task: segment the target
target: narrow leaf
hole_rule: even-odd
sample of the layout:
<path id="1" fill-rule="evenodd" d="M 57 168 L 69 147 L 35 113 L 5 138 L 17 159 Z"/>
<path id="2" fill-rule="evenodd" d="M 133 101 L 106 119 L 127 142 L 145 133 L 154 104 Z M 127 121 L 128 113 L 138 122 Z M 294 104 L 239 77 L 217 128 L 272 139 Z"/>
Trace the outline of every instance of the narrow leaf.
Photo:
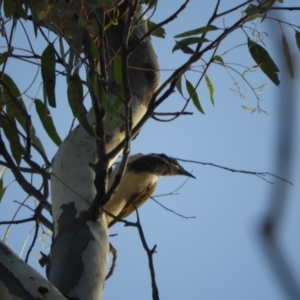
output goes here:
<path id="1" fill-rule="evenodd" d="M 269 78 L 274 84 L 278 86 L 280 83 L 278 76 L 279 69 L 278 68 L 266 50 L 261 46 L 254 42 L 249 39 L 248 40 L 248 48 L 252 57 L 261 69 Z"/>
<path id="2" fill-rule="evenodd" d="M 3 166 L 0 171 L 0 203 L 2 199 L 7 188 L 8 187 L 4 187 L 3 184 L 3 176 L 7 168 L 8 167 Z"/>
<path id="3" fill-rule="evenodd" d="M 205 78 L 206 84 L 209 91 L 210 99 L 211 102 L 214 106 L 214 88 L 212 83 L 208 76 L 206 74 Z"/>
<path id="4" fill-rule="evenodd" d="M 108 114 L 110 117 L 114 119 L 125 120 L 125 116 L 119 112 L 119 108 L 122 103 L 122 100 L 121 102 L 118 96 L 116 99 L 114 105 L 111 105 L 111 104 L 107 95 L 103 89 L 101 90 L 102 94 L 101 99 L 101 104 L 104 109 Z"/>
<path id="5" fill-rule="evenodd" d="M 190 38 L 186 38 L 179 41 L 179 43 L 187 45 L 189 45 L 201 43 L 209 41 L 208 39 L 199 37 L 188 37 Z"/>
<path id="6" fill-rule="evenodd" d="M 43 82 L 49 104 L 52 107 L 56 107 L 55 90 L 55 81 L 56 83 L 55 68 L 56 63 L 55 60 L 55 50 L 53 44 L 49 44 L 43 52 L 42 54 L 41 61 L 41 70 Z"/>
<path id="7" fill-rule="evenodd" d="M 14 49 L 15 48 L 11 48 L 11 49 L 10 51 L 6 51 L 0 54 L 0 65 L 5 62 L 8 58 L 11 53 L 12 55 L 12 53 Z"/>
<path id="8" fill-rule="evenodd" d="M 182 80 L 182 76 L 179 76 L 176 81 L 176 87 L 180 94 L 183 96 L 182 87 L 182 83 L 181 85 Z"/>
<path id="9" fill-rule="evenodd" d="M 216 54 L 213 58 L 213 60 L 219 62 L 224 65 L 224 62 L 221 56 L 217 55 Z"/>
<path id="10" fill-rule="evenodd" d="M 285 58 L 285 59 L 289 73 L 292 79 L 293 77 L 294 79 L 294 74 L 293 63 L 290 52 L 289 46 L 286 38 L 283 32 L 282 35 L 283 50 Z"/>
<path id="11" fill-rule="evenodd" d="M 256 19 L 257 17 L 261 16 L 260 10 L 259 9 L 256 5 L 250 4 L 246 9 L 244 12 L 247 16 L 247 18 L 245 20 L 246 22 L 249 21 Z"/>
<path id="12" fill-rule="evenodd" d="M 121 100 L 125 98 L 125 96 L 122 73 L 122 59 L 120 55 L 116 53 L 114 56 L 113 65 L 114 76 L 115 80 L 118 85 L 120 89 L 119 95 L 122 98 L 117 100 L 118 104 L 114 105 L 116 110 L 118 110 L 122 103 Z M 101 104 L 103 95 L 101 95 Z M 105 105 L 104 103 L 103 105 Z"/>
<path id="13" fill-rule="evenodd" d="M 42 154 L 46 159 L 47 157 L 47 156 L 44 148 L 40 140 L 36 134 L 35 128 L 32 126 L 31 125 L 30 131 L 30 135 L 32 143 L 35 147 L 38 152 Z"/>
<path id="14" fill-rule="evenodd" d="M 52 119 L 50 115 L 50 112 L 47 107 L 41 100 L 37 99 L 34 100 L 34 101 L 37 113 L 44 128 L 48 135 L 57 146 L 60 146 L 61 142 L 62 142 L 57 132 L 54 124 Z"/>
<path id="15" fill-rule="evenodd" d="M 3 185 L 3 181 L 1 178 L 0 183 L 0 204 L 1 202 L 1 201 L 6 191 L 7 187 L 4 187 Z"/>
<path id="16" fill-rule="evenodd" d="M 295 32 L 296 43 L 299 50 L 300 52 L 300 32 L 296 31 Z"/>
<path id="17" fill-rule="evenodd" d="M 16 5 L 15 1 L 12 1 L 6 0 L 2 2 L 4 2 L 4 3 L 3 7 L 5 15 L 5 17 L 9 18 L 9 17 L 13 16 L 13 13 L 14 15 L 16 9 Z"/>
<path id="18" fill-rule="evenodd" d="M 90 59 L 94 60 L 98 58 L 99 54 L 98 49 L 94 41 L 91 37 L 89 32 L 87 28 L 84 28 L 83 31 L 83 44 L 85 52 L 88 54 Z"/>
<path id="19" fill-rule="evenodd" d="M 162 38 L 165 38 L 166 33 L 164 28 L 162 27 L 160 27 L 155 30 L 155 31 L 151 33 L 151 35 Z M 156 26 L 156 25 L 158 25 L 153 22 L 148 20 L 147 23 L 148 27 L 148 31 L 152 30 L 152 28 Z"/>
<path id="20" fill-rule="evenodd" d="M 203 114 L 204 114 L 204 112 L 200 103 L 197 93 L 195 89 L 192 85 L 187 79 L 186 81 L 186 86 L 188 93 L 192 99 L 193 102 L 196 108 Z"/>
<path id="21" fill-rule="evenodd" d="M 30 120 L 28 117 L 27 110 L 23 101 L 20 96 L 20 92 L 18 88 L 13 81 L 7 74 L 3 74 L 2 81 L 9 90 L 9 92 L 4 88 L 5 93 L 4 94 L 5 101 L 6 105 L 6 112 L 10 119 L 18 122 L 26 133 L 29 133 L 31 141 L 36 148 L 46 157 L 47 157 L 44 149 L 39 139 L 35 134 L 35 130 L 32 124 L 30 124 L 30 132 L 28 132 L 28 123 Z"/>
<path id="22" fill-rule="evenodd" d="M 218 30 L 219 28 L 213 25 L 208 25 L 210 26 L 201 27 L 196 29 L 190 30 L 174 36 L 174 38 L 179 38 L 184 37 L 191 36 L 204 33 L 211 31 Z"/>
<path id="23" fill-rule="evenodd" d="M 246 110 L 251 112 L 252 113 L 256 111 L 256 108 L 249 107 L 247 106 L 243 106 L 242 104 L 242 107 Z"/>
<path id="24" fill-rule="evenodd" d="M 194 54 L 194 52 L 191 48 L 186 45 L 176 41 L 174 42 L 176 43 L 172 50 L 172 52 L 176 52 L 175 51 L 180 49 L 183 53 L 190 54 Z"/>
<path id="25" fill-rule="evenodd" d="M 88 122 L 86 116 L 86 110 L 83 104 L 83 88 L 81 80 L 78 74 L 74 74 L 70 79 L 68 83 L 67 93 L 68 97 L 69 104 L 71 108 L 73 114 L 75 118 L 77 118 L 80 124 L 92 137 L 97 138 L 93 129 L 89 123 Z"/>
<path id="26" fill-rule="evenodd" d="M 71 42 L 71 47 L 70 51 L 68 64 L 67 69 L 67 80 L 69 81 L 71 76 L 71 72 L 74 65 L 76 65 L 76 60 L 80 54 L 81 52 L 83 41 L 84 23 L 83 18 L 79 17 L 77 25 L 74 30 L 73 34 L 73 38 Z"/>
<path id="27" fill-rule="evenodd" d="M 195 37 L 189 37 L 191 38 L 186 38 L 179 41 L 176 41 L 176 45 L 173 47 L 172 52 L 173 52 L 180 49 L 181 50 L 185 53 L 190 53 L 190 54 L 194 53 L 194 51 L 190 48 L 188 46 L 193 44 L 197 44 L 209 41 L 205 38 Z M 192 50 L 192 53 L 191 52 Z"/>
<path id="28" fill-rule="evenodd" d="M 3 86 L 6 98 L 9 99 L 8 102 L 12 102 L 11 96 L 15 98 L 15 99 L 20 98 L 21 94 L 17 86 L 14 82 L 10 76 L 4 73 L 1 78 L 0 83 L 3 83 Z"/>
<path id="29" fill-rule="evenodd" d="M 14 120 L 15 119 L 9 119 L 8 117 L 2 116 L 1 119 L 0 125 L 3 129 L 4 133 L 6 137 L 9 142 L 11 151 L 14 158 L 17 164 L 19 165 L 21 161 L 21 154 L 25 155 L 27 153 L 26 152 L 23 146 L 21 145 L 18 133 L 16 128 L 16 124 Z"/>
<path id="30" fill-rule="evenodd" d="M 114 77 L 117 84 L 123 86 L 122 69 L 122 60 L 119 54 L 115 53 L 117 54 L 114 55 L 113 64 Z"/>
<path id="31" fill-rule="evenodd" d="M 76 55 L 79 55 L 81 53 L 83 37 L 84 27 L 85 26 L 84 21 L 81 17 L 79 17 L 77 25 L 74 31 L 75 35 L 73 35 L 74 37 L 72 40 L 71 47 L 73 51 L 74 51 Z"/>

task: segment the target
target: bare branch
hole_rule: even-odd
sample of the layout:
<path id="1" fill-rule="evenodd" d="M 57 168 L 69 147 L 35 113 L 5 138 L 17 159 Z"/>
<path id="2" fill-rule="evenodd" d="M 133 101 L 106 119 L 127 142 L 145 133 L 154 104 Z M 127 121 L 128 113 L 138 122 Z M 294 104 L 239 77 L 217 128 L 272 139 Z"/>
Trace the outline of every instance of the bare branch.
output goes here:
<path id="1" fill-rule="evenodd" d="M 238 173 L 253 175 L 254 175 L 262 179 L 264 179 L 261 177 L 269 175 L 270 176 L 278 179 L 291 185 L 293 185 L 293 183 L 292 182 L 281 177 L 276 175 L 269 172 L 259 172 L 253 171 L 239 170 L 230 168 L 212 163 L 208 163 L 191 160 L 187 160 L 178 158 L 176 158 L 176 160 L 186 162 L 203 165 L 211 166 L 229 171 L 231 172 Z"/>
<path id="2" fill-rule="evenodd" d="M 195 216 L 185 216 L 176 212 L 173 210 L 168 208 L 159 202 L 160 201 L 154 200 L 156 199 L 154 198 L 158 196 L 153 196 L 155 197 L 150 197 L 154 202 L 166 210 L 182 218 L 187 219 L 192 219 L 197 217 Z M 160 196 L 162 196 L 161 194 Z"/>
<path id="3" fill-rule="evenodd" d="M 113 274 L 116 266 L 117 258 L 117 250 L 115 249 L 111 243 L 110 244 L 110 252 L 112 253 L 113 257 L 112 264 L 108 273 L 105 279 L 106 280 L 108 280 Z"/>
<path id="4" fill-rule="evenodd" d="M 152 289 L 152 299 L 155 300 L 159 300 L 159 293 L 155 277 L 155 272 L 153 260 L 153 256 L 155 253 L 157 245 L 155 245 L 151 250 L 149 247 L 146 241 L 146 240 L 140 220 L 139 215 L 137 207 L 136 209 L 137 221 L 136 226 L 138 230 L 139 234 L 143 247 L 146 252 L 148 259 L 149 268 L 150 272 Z"/>
<path id="5" fill-rule="evenodd" d="M 155 31 L 159 28 L 167 24 L 177 18 L 177 17 L 186 7 L 189 1 L 190 0 L 186 0 L 176 12 L 163 21 L 157 24 L 150 30 L 134 45 L 128 49 L 129 54 L 130 53 L 141 43 Z"/>
<path id="6" fill-rule="evenodd" d="M 31 244 L 28 250 L 25 258 L 25 262 L 28 262 L 29 257 L 30 253 L 32 250 L 35 244 L 37 237 L 39 229 L 39 224 L 36 220 L 35 231 L 35 233 Z"/>
<path id="7" fill-rule="evenodd" d="M 19 170 L 17 166 L 15 164 L 10 155 L 7 151 L 6 147 L 2 139 L 1 133 L 0 135 L 0 153 L 4 158 L 8 164 L 15 178 L 19 184 L 28 195 L 34 196 L 36 199 L 42 203 L 47 203 L 46 199 L 43 194 L 42 194 L 32 185 L 28 182 Z"/>
<path id="8" fill-rule="evenodd" d="M 35 221 L 35 217 L 33 217 L 29 218 L 20 220 L 2 221 L 0 223 L 0 225 L 7 225 L 16 224 L 16 225 L 29 222 Z"/>

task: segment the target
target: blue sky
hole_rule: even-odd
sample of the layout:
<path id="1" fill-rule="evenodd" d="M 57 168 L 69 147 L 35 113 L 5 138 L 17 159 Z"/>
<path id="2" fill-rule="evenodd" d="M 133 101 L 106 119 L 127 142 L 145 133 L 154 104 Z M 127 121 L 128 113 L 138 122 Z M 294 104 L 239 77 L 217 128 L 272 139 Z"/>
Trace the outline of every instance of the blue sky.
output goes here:
<path id="1" fill-rule="evenodd" d="M 287 125 L 282 118 L 291 102 L 288 92 L 292 84 L 283 70 L 280 74 L 281 85 L 278 89 L 260 70 L 246 76 L 256 86 L 267 83 L 262 93 L 262 107 L 268 114 L 248 113 L 241 105 L 256 107 L 256 100 L 245 83 L 239 83 L 245 99 L 241 99 L 238 93 L 229 89 L 236 89 L 232 80 L 224 68 L 214 65 L 208 71 L 208 75 L 213 83 L 215 91 L 215 107 L 211 105 L 205 82 L 200 85 L 198 93 L 205 115 L 200 114 L 190 103 L 187 110 L 193 112 L 193 116 L 183 116 L 170 123 L 161 123 L 151 120 L 145 125 L 138 137 L 132 144 L 132 153 L 163 153 L 174 157 L 213 163 L 240 170 L 275 172 L 293 182 L 292 186 L 270 177 L 271 184 L 255 176 L 233 173 L 212 167 L 186 163 L 181 164 L 196 176 L 196 180 L 191 179 L 178 191 L 178 195 L 155 198 L 169 208 L 186 216 L 196 216 L 192 219 L 183 219 L 165 210 L 150 200 L 140 209 L 140 216 L 149 246 L 157 245 L 157 253 L 154 258 L 158 286 L 161 299 L 204 299 L 208 300 L 227 299 L 267 299 L 278 300 L 287 299 L 268 263 L 259 238 L 259 229 L 278 191 L 287 188 L 286 205 L 280 224 L 279 234 L 280 246 L 287 258 L 293 271 L 300 282 L 299 197 L 300 193 L 299 142 L 298 138 L 300 125 L 297 117 L 300 113 L 300 108 L 297 100 L 293 107 L 295 122 L 293 164 L 290 173 L 277 169 L 276 162 L 285 158 L 277 156 L 279 132 Z M 116 225 L 110 231 L 119 234 L 110 240 L 118 252 L 118 261 L 114 276 L 106 282 L 104 299 L 151 299 L 151 289 L 147 258 L 135 229 Z M 187 8 L 176 20 L 165 27 L 167 35 L 165 39 L 152 38 L 161 68 L 161 82 L 171 73 L 167 70 L 174 69 L 187 59 L 186 55 L 176 52 L 172 54 L 175 34 L 205 25 L 212 12 L 215 1 L 203 1 L 191 0 Z M 228 38 L 216 54 L 220 54 L 236 45 L 244 45 L 231 51 L 223 57 L 225 62 L 238 62 L 251 66 L 256 65 L 247 50 L 245 34 L 240 31 Z M 52 110 L 61 138 L 67 134 L 71 121 L 71 115 L 67 103 L 65 81 L 57 85 L 58 105 L 60 110 Z M 9 220 L 18 206 L 11 201 L 24 199 L 24 194 L 17 189 L 17 183 L 12 183 L 0 207 L 0 220 Z M 33 224 L 25 226 L 13 226 L 7 244 L 19 254 Z M 24 90 L 33 77 L 25 64 L 21 67 L 9 62 L 9 71 Z M 183 183 L 185 178 L 161 178 L 154 195 L 159 195 L 171 192 Z M 287 26 L 282 28 L 289 41 L 296 74 L 293 82 L 299 82 L 299 52 L 295 45 L 293 31 Z M 284 70 L 280 45 L 269 37 L 264 40 L 265 46 L 280 68 Z M 183 3 L 177 0 L 172 2 L 172 9 L 162 0 L 153 19 L 158 23 Z M 176 91 L 157 111 L 173 111 L 181 108 L 184 101 Z M 28 262 L 43 273 L 37 265 L 38 253 L 43 247 L 49 250 L 49 245 L 41 236 Z M 266 20 L 263 25 L 258 24 L 261 31 L 281 34 L 280 28 L 276 23 Z M 217 22 L 216 26 L 228 26 L 241 16 L 238 12 Z M 43 140 L 51 158 L 57 149 L 46 136 Z M 14 43 L 26 48 L 22 32 L 18 30 Z M 299 13 L 287 13 L 289 22 L 298 23 Z M 199 73 L 189 72 L 186 78 L 195 83 Z M 32 214 L 24 207 L 18 218 Z M 228 8 L 228 2 L 221 1 L 220 12 Z M 41 126 L 35 121 L 39 136 L 44 135 Z M 31 90 L 33 96 L 38 88 L 39 79 Z M 12 180 L 8 173 L 4 178 L 7 185 Z M 294 1 L 286 0 L 284 6 L 292 6 Z M 36 47 L 45 48 L 45 43 L 36 42 Z M 6 228 L 1 225 L 0 230 L 1 239 Z M 31 113 L 36 121 L 35 110 L 31 106 Z M 26 250 L 32 237 L 32 233 L 25 246 Z M 229 1 L 232 6 L 241 1 Z M 134 213 L 129 219 L 135 220 Z M 300 92 L 297 86 L 296 95 Z M 30 107 L 29 99 L 26 106 Z"/>

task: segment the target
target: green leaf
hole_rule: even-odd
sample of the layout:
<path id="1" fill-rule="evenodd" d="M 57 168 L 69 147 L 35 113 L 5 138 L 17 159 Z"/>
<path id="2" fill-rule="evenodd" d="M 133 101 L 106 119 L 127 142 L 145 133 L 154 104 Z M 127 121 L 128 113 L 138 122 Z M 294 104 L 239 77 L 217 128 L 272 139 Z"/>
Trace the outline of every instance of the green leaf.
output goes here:
<path id="1" fill-rule="evenodd" d="M 256 5 L 250 4 L 246 9 L 244 12 L 247 16 L 247 19 L 246 17 L 245 22 L 250 21 L 257 18 L 257 17 L 261 16 L 261 14 L 260 10 Z"/>
<path id="2" fill-rule="evenodd" d="M 224 62 L 221 56 L 217 55 L 216 54 L 213 58 L 213 60 L 219 62 L 224 65 Z"/>
<path id="3" fill-rule="evenodd" d="M 9 142 L 11 151 L 14 158 L 17 164 L 19 165 L 21 161 L 21 154 L 25 155 L 27 153 L 26 152 L 23 146 L 21 145 L 19 137 L 17 130 L 16 123 L 14 119 L 11 119 L 5 116 L 2 116 L 0 121 L 0 125 L 3 129 L 4 133 L 6 137 Z"/>
<path id="4" fill-rule="evenodd" d="M 165 38 L 166 33 L 163 27 L 160 27 L 155 30 L 155 31 L 151 33 L 151 35 L 162 38 Z M 157 25 L 157 24 L 149 20 L 147 22 L 148 27 L 148 31 L 149 31 L 154 27 Z"/>
<path id="5" fill-rule="evenodd" d="M 177 38 L 191 36 L 199 34 L 202 34 L 211 31 L 218 30 L 219 28 L 213 25 L 208 25 L 210 26 L 201 27 L 196 29 L 190 30 L 174 36 L 174 38 Z"/>
<path id="6" fill-rule="evenodd" d="M 189 37 L 191 38 L 186 38 L 179 41 L 176 41 L 176 45 L 173 47 L 172 52 L 173 52 L 180 49 L 181 50 L 185 53 L 189 53 L 190 54 L 194 53 L 194 51 L 190 48 L 188 46 L 193 44 L 197 44 L 209 41 L 205 38 L 197 37 Z M 186 52 L 185 51 L 188 49 L 188 51 Z M 192 50 L 192 53 L 191 52 Z"/>
<path id="7" fill-rule="evenodd" d="M 115 53 L 113 61 L 113 69 L 115 80 L 117 84 L 123 86 L 122 69 L 122 60 L 119 54 Z"/>
<path id="8" fill-rule="evenodd" d="M 122 100 L 123 98 L 124 100 L 125 96 L 122 73 L 122 59 L 120 55 L 116 53 L 115 53 L 114 57 L 113 64 L 114 77 L 116 82 L 119 86 L 120 90 L 120 96 Z M 119 107 L 115 108 L 118 109 Z M 102 94 L 101 97 L 103 96 Z"/>
<path id="9" fill-rule="evenodd" d="M 286 38 L 283 32 L 282 34 L 282 38 L 283 50 L 287 67 L 291 78 L 294 78 L 294 74 L 293 63 L 290 52 L 289 46 Z"/>
<path id="10" fill-rule="evenodd" d="M 88 82 L 89 88 L 91 88 L 92 89 L 97 100 L 101 106 L 110 117 L 116 119 L 125 120 L 125 116 L 118 111 L 122 103 L 122 102 L 117 95 L 115 101 L 114 105 L 112 105 L 110 100 L 104 89 L 103 89 L 100 80 L 99 82 L 99 77 L 93 74 L 91 78 L 88 77 Z"/>
<path id="11" fill-rule="evenodd" d="M 42 54 L 41 61 L 41 72 L 44 86 L 47 98 L 50 106 L 52 107 L 56 107 L 55 90 L 55 84 L 56 80 L 55 71 L 55 67 L 56 63 L 55 58 L 55 50 L 53 44 L 49 44 L 43 52 Z"/>
<path id="12" fill-rule="evenodd" d="M 78 57 L 80 55 L 83 43 L 84 22 L 81 17 L 79 17 L 77 25 L 74 30 L 73 34 L 73 38 L 71 42 L 71 47 L 69 56 L 69 60 L 67 68 L 67 78 L 69 82 L 71 75 L 71 71 L 74 65 L 76 65 L 76 60 Z"/>
<path id="13" fill-rule="evenodd" d="M 6 104 L 7 103 L 6 107 L 6 111 L 8 116 L 12 120 L 16 119 L 19 124 L 21 125 L 25 132 L 28 132 L 28 124 L 29 120 L 26 107 L 21 97 L 20 96 L 20 92 L 18 88 L 11 78 L 7 75 L 3 73 L 2 81 L 9 90 L 10 94 L 3 85 L 5 91 L 4 96 Z M 46 153 L 39 139 L 36 135 L 35 130 L 31 123 L 30 130 L 30 138 L 35 147 L 46 157 Z"/>
<path id="14" fill-rule="evenodd" d="M 9 18 L 10 17 L 14 15 L 16 8 L 16 2 L 14 1 L 9 0 L 5 0 L 4 3 L 3 7 L 5 15 L 5 17 Z"/>
<path id="15" fill-rule="evenodd" d="M 252 113 L 256 111 L 258 109 L 256 108 L 249 107 L 247 106 L 243 106 L 242 104 L 242 107 L 246 110 L 251 112 L 249 113 Z"/>
<path id="16" fill-rule="evenodd" d="M 14 82 L 11 77 L 4 73 L 1 78 L 0 81 L 3 85 L 4 90 L 5 94 L 4 96 L 7 100 L 7 102 L 12 102 L 13 100 L 11 97 L 11 96 L 15 98 L 16 99 L 20 97 L 21 95 L 21 94 L 17 86 Z"/>
<path id="17" fill-rule="evenodd" d="M 43 146 L 39 138 L 37 137 L 35 129 L 33 126 L 31 126 L 30 131 L 30 135 L 32 143 L 38 151 L 39 152 L 46 158 L 47 158 L 47 155 Z"/>
<path id="18" fill-rule="evenodd" d="M 7 188 L 8 187 L 4 187 L 3 184 L 3 176 L 7 168 L 8 167 L 3 166 L 0 171 L 0 203 L 2 199 Z"/>
<path id="19" fill-rule="evenodd" d="M 295 30 L 295 33 L 296 43 L 299 50 L 300 52 L 300 32 L 299 32 Z"/>
<path id="20" fill-rule="evenodd" d="M 180 94 L 183 96 L 182 87 L 181 80 L 182 82 L 182 76 L 179 76 L 176 81 L 176 87 Z"/>
<path id="21" fill-rule="evenodd" d="M 269 78 L 274 84 L 278 86 L 280 83 L 278 76 L 279 69 L 278 68 L 266 50 L 261 46 L 254 42 L 249 39 L 248 40 L 248 48 L 252 57 L 261 69 Z"/>
<path id="22" fill-rule="evenodd" d="M 12 55 L 12 53 L 14 49 L 13 46 L 10 51 L 11 52 L 6 51 L 0 54 L 0 65 L 5 62 L 8 58 L 11 53 Z"/>
<path id="23" fill-rule="evenodd" d="M 111 0 L 97 0 L 95 3 L 96 7 L 106 8 L 110 8 L 114 6 L 114 5 Z"/>
<path id="24" fill-rule="evenodd" d="M 208 76 L 206 74 L 205 78 L 206 84 L 209 91 L 210 99 L 212 104 L 214 105 L 214 88 L 212 83 Z"/>
<path id="25" fill-rule="evenodd" d="M 23 5 L 23 1 L 19 1 L 16 3 L 16 7 L 14 16 L 17 18 L 22 18 L 26 20 L 27 20 L 27 14 L 25 10 L 22 6 Z"/>
<path id="26" fill-rule="evenodd" d="M 52 119 L 50 115 L 50 112 L 47 107 L 41 100 L 37 99 L 34 100 L 34 101 L 37 113 L 44 128 L 48 135 L 57 146 L 60 146 L 61 142 L 62 142 L 58 134 L 57 133 L 55 126 Z"/>
<path id="27" fill-rule="evenodd" d="M 76 75 L 71 76 L 69 81 L 68 84 L 67 92 L 69 104 L 71 108 L 73 114 L 75 118 L 77 118 L 81 126 L 85 129 L 87 133 L 91 135 L 92 137 L 97 138 L 96 134 L 91 126 L 88 122 L 86 116 L 86 110 L 83 104 L 83 88 L 81 80 L 78 74 L 74 74 Z"/>
<path id="28" fill-rule="evenodd" d="M 124 120 L 125 120 L 125 116 L 118 111 L 122 102 L 117 100 L 121 100 L 117 97 L 115 102 L 112 106 L 107 95 L 103 89 L 100 91 L 102 92 L 101 101 L 101 105 L 108 114 L 110 116 L 115 119 Z"/>
<path id="29" fill-rule="evenodd" d="M 172 52 L 176 52 L 175 51 L 180 49 L 183 53 L 190 54 L 194 54 L 194 50 L 193 50 L 189 47 L 184 44 L 183 44 L 179 42 L 175 41 L 176 44 L 175 45 L 172 50 Z"/>
<path id="30" fill-rule="evenodd" d="M 99 56 L 98 48 L 97 47 L 94 41 L 91 37 L 89 32 L 87 28 L 84 28 L 83 31 L 83 44 L 85 51 L 88 55 L 90 59 L 94 60 L 98 58 Z"/>
<path id="31" fill-rule="evenodd" d="M 186 81 L 186 86 L 188 93 L 192 99 L 193 102 L 196 108 L 203 114 L 204 114 L 204 112 L 200 103 L 197 93 L 195 89 L 192 85 L 187 79 Z"/>

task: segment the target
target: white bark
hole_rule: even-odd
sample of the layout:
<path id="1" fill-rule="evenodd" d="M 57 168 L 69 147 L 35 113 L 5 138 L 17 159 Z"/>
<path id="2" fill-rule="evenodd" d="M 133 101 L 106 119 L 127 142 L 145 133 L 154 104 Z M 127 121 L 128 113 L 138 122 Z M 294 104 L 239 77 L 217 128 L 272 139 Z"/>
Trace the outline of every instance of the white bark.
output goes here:
<path id="1" fill-rule="evenodd" d="M 49 276 L 49 280 L 53 283 L 66 295 L 83 300 L 87 299 L 96 300 L 101 299 L 105 279 L 109 250 L 108 232 L 105 218 L 94 222 L 88 210 L 96 195 L 94 184 L 95 173 L 89 165 L 97 162 L 97 151 L 95 141 L 81 126 L 74 129 L 61 145 L 53 161 L 51 182 L 52 210 L 54 225 L 54 239 L 51 251 L 51 262 Z M 129 58 L 129 78 L 132 95 L 132 112 L 133 126 L 135 126 L 145 113 L 151 98 L 158 85 L 158 63 L 149 38 L 147 38 L 136 48 Z M 115 148 L 124 138 L 124 122 L 119 120 L 112 120 L 109 115 L 106 119 L 104 129 L 105 133 L 106 151 L 108 152 Z M 115 51 L 121 47 L 121 38 L 122 26 L 112 26 L 106 32 L 109 46 Z M 129 45 L 134 45 L 146 32 L 146 25 L 136 26 L 129 40 Z M 88 119 L 91 125 L 95 125 L 95 116 L 92 108 L 88 114 Z M 143 11 L 140 6 L 135 15 L 134 22 L 138 21 Z M 115 85 L 112 71 L 108 71 L 110 85 Z M 108 98 L 113 102 L 116 96 L 111 91 Z M 144 17 L 139 21 L 144 22 Z"/>
<path id="2" fill-rule="evenodd" d="M 0 240 L 0 299 L 11 300 L 28 300 L 33 299 L 62 300 L 66 300 L 66 299 L 57 288 L 38 273 L 21 259 Z"/>

